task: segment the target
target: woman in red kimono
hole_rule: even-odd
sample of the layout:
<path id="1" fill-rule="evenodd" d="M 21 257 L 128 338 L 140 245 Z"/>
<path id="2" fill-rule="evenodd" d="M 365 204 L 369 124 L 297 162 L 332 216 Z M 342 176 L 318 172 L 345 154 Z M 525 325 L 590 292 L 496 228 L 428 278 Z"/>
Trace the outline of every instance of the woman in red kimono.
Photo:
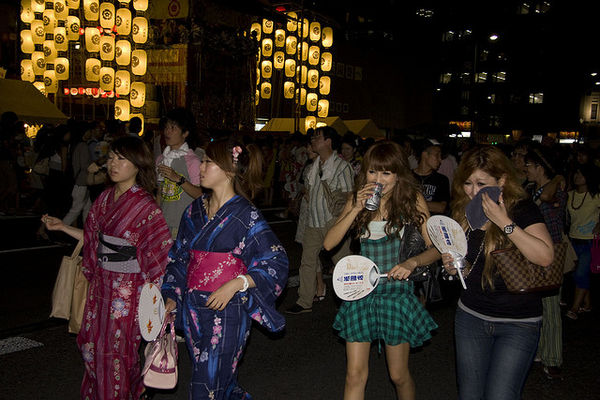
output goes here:
<path id="1" fill-rule="evenodd" d="M 90 284 L 81 330 L 77 339 L 85 364 L 85 371 L 81 389 L 81 399 L 138 399 L 143 391 L 138 351 L 141 338 L 137 314 L 137 307 L 142 286 L 147 282 L 152 282 L 160 286 L 167 262 L 168 252 L 172 243 L 170 234 L 161 210 L 150 193 L 154 192 L 156 179 L 153 157 L 141 139 L 134 137 L 125 137 L 116 140 L 112 143 L 107 164 L 109 176 L 114 185 L 103 192 L 94 203 L 88 215 L 83 233 L 84 242 L 83 271 Z M 66 227 L 52 217 L 44 216 L 43 220 L 51 230 L 62 230 L 75 237 L 81 238 L 81 231 L 71 227 Z"/>

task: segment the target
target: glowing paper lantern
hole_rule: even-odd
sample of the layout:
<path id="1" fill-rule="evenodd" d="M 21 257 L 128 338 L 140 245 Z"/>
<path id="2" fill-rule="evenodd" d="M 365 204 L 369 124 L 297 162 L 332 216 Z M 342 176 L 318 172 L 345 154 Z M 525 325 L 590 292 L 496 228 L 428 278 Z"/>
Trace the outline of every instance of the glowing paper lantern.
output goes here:
<path id="1" fill-rule="evenodd" d="M 307 131 L 310 129 L 315 129 L 316 127 L 316 117 L 312 116 L 307 116 L 305 119 L 305 130 Z"/>
<path id="2" fill-rule="evenodd" d="M 57 51 L 67 51 L 68 49 L 68 42 L 66 28 L 64 27 L 56 27 L 54 30 L 54 41 Z"/>
<path id="3" fill-rule="evenodd" d="M 307 94 L 306 89 L 302 88 L 300 89 L 296 89 L 296 94 L 295 92 L 296 97 L 296 101 L 299 102 L 300 105 L 304 105 L 306 102 Z"/>
<path id="4" fill-rule="evenodd" d="M 307 96 L 306 101 L 306 105 L 307 111 L 312 112 L 313 112 L 317 109 L 318 101 L 318 97 L 316 93 L 308 93 Z"/>
<path id="5" fill-rule="evenodd" d="M 276 53 L 275 51 L 273 65 L 275 69 L 282 69 L 284 65 L 285 60 L 285 56 L 283 52 L 281 51 L 277 51 Z"/>
<path id="6" fill-rule="evenodd" d="M 34 51 L 32 54 L 31 58 L 35 75 L 43 75 L 44 72 L 46 68 L 46 63 L 44 55 L 45 54 L 41 51 Z"/>
<path id="7" fill-rule="evenodd" d="M 286 39 L 286 47 L 285 47 L 287 55 L 292 55 L 296 53 L 298 44 L 297 38 L 294 36 L 288 36 Z"/>
<path id="8" fill-rule="evenodd" d="M 284 64 L 285 66 L 285 76 L 290 78 L 295 76 L 296 70 L 296 64 L 295 60 L 291 59 L 286 59 Z"/>
<path id="9" fill-rule="evenodd" d="M 83 0 L 84 14 L 85 19 L 89 21 L 97 21 L 99 18 L 99 5 L 97 0 Z"/>
<path id="10" fill-rule="evenodd" d="M 34 82 L 35 80 L 35 74 L 33 68 L 33 61 L 29 59 L 25 59 L 21 60 L 21 80 L 30 82 Z"/>
<path id="11" fill-rule="evenodd" d="M 133 74 L 138 75 L 143 75 L 146 73 L 147 63 L 147 55 L 145 50 L 135 50 L 132 52 L 131 65 L 131 70 Z"/>
<path id="12" fill-rule="evenodd" d="M 45 30 L 44 26 L 43 21 L 39 20 L 34 20 L 31 24 L 31 26 L 32 40 L 34 44 L 42 44 L 45 39 Z"/>
<path id="13" fill-rule="evenodd" d="M 69 78 L 69 68 L 70 64 L 68 59 L 64 57 L 57 57 L 55 61 L 54 62 L 54 67 L 56 74 L 56 78 L 59 80 L 68 80 Z"/>
<path id="14" fill-rule="evenodd" d="M 309 36 L 310 25 L 308 19 L 304 18 L 302 21 L 302 37 L 303 39 Z"/>
<path id="15" fill-rule="evenodd" d="M 41 13 L 44 11 L 45 7 L 45 0 L 32 0 L 29 2 L 31 8 L 34 13 Z"/>
<path id="16" fill-rule="evenodd" d="M 116 42 L 115 53 L 116 63 L 119 65 L 129 65 L 131 58 L 131 43 L 127 40 L 119 40 Z"/>
<path id="17" fill-rule="evenodd" d="M 312 69 L 308 71 L 308 80 L 307 80 L 309 88 L 314 89 L 318 87 L 319 85 L 319 73 L 316 69 Z"/>
<path id="18" fill-rule="evenodd" d="M 133 0 L 133 6 L 135 10 L 140 11 L 146 11 L 148 7 L 148 0 Z"/>
<path id="19" fill-rule="evenodd" d="M 131 31 L 132 18 L 131 11 L 126 8 L 119 8 L 116 12 L 116 16 L 115 20 L 117 35 L 129 35 Z"/>
<path id="20" fill-rule="evenodd" d="M 79 40 L 79 34 L 80 26 L 81 26 L 79 18 L 75 16 L 68 16 L 67 19 L 66 27 L 67 39 L 72 41 Z"/>
<path id="21" fill-rule="evenodd" d="M 37 81 L 33 83 L 33 86 L 37 88 L 42 94 L 46 95 L 46 88 L 44 82 L 41 82 Z"/>
<path id="22" fill-rule="evenodd" d="M 52 9 L 46 9 L 43 13 L 43 18 L 44 28 L 46 33 L 52 34 L 54 33 L 54 29 L 57 25 L 57 22 L 54 10 Z"/>
<path id="23" fill-rule="evenodd" d="M 301 83 L 303 85 L 307 83 L 307 74 L 308 70 L 306 66 L 302 65 L 304 66 L 298 66 L 296 69 L 296 81 L 297 83 Z"/>
<path id="24" fill-rule="evenodd" d="M 301 53 L 302 61 L 306 61 L 308 58 L 308 52 L 309 46 L 307 42 L 301 42 L 303 43 L 299 44 L 298 45 L 299 52 L 301 48 Z"/>
<path id="25" fill-rule="evenodd" d="M 331 71 L 332 65 L 332 54 L 328 52 L 323 52 L 321 55 L 321 70 L 325 72 Z"/>
<path id="26" fill-rule="evenodd" d="M 254 22 L 251 26 L 250 32 L 253 33 L 255 33 L 256 37 L 257 38 L 255 39 L 260 41 L 261 37 L 261 24 Z"/>
<path id="27" fill-rule="evenodd" d="M 326 48 L 328 48 L 332 46 L 333 42 L 333 31 L 331 27 L 324 27 L 322 30 L 322 46 Z"/>
<path id="28" fill-rule="evenodd" d="M 146 92 L 146 88 L 145 83 L 141 82 L 135 82 L 131 84 L 130 95 L 130 102 L 133 107 L 139 108 L 144 106 L 145 102 Z"/>
<path id="29" fill-rule="evenodd" d="M 115 119 L 123 121 L 129 121 L 130 107 L 130 103 L 126 100 L 116 100 L 115 103 Z"/>
<path id="30" fill-rule="evenodd" d="M 322 99 L 318 101 L 318 107 L 317 114 L 319 117 L 324 118 L 328 116 L 329 108 L 329 101 L 325 99 Z"/>
<path id="31" fill-rule="evenodd" d="M 58 91 L 58 81 L 56 77 L 56 74 L 54 70 L 46 70 L 43 75 L 44 79 L 44 82 L 46 93 L 57 93 Z"/>
<path id="32" fill-rule="evenodd" d="M 100 89 L 104 90 L 105 91 L 112 91 L 114 88 L 114 69 L 109 67 L 101 67 L 100 70 Z"/>
<path id="33" fill-rule="evenodd" d="M 65 0 L 54 0 L 54 9 L 57 20 L 65 21 L 67 19 L 68 13 L 68 8 L 66 4 Z"/>
<path id="34" fill-rule="evenodd" d="M 100 6 L 99 12 L 100 16 L 100 24 L 102 28 L 108 29 L 112 29 L 115 25 L 115 7 L 112 3 L 108 2 L 103 2 Z"/>
<path id="35" fill-rule="evenodd" d="M 320 40 L 321 38 L 321 26 L 319 22 L 314 21 L 310 23 L 310 31 L 309 36 L 310 40 L 315 42 Z"/>
<path id="36" fill-rule="evenodd" d="M 133 41 L 136 43 L 146 43 L 148 36 L 148 20 L 143 17 L 137 17 L 133 19 L 132 34 Z"/>
<path id="37" fill-rule="evenodd" d="M 129 71 L 125 70 L 118 70 L 115 74 L 115 90 L 118 95 L 128 95 L 130 91 L 130 87 L 131 83 Z"/>
<path id="38" fill-rule="evenodd" d="M 297 18 L 298 18 L 296 13 L 294 12 L 290 12 L 288 13 L 287 14 L 288 18 L 287 19 L 286 29 L 291 32 L 293 32 L 297 30 L 298 25 Z"/>
<path id="39" fill-rule="evenodd" d="M 23 53 L 30 54 L 35 50 L 35 47 L 32 36 L 32 32 L 29 30 L 23 30 L 20 32 L 21 42 L 21 50 Z"/>
<path id="40" fill-rule="evenodd" d="M 266 79 L 271 78 L 272 74 L 272 65 L 271 61 L 266 60 L 261 63 L 261 76 Z"/>
<path id="41" fill-rule="evenodd" d="M 57 50 L 55 44 L 53 40 L 45 40 L 43 44 L 43 48 L 44 56 L 45 58 L 47 63 L 51 63 L 56 59 L 57 55 Z"/>
<path id="42" fill-rule="evenodd" d="M 80 5 L 80 0 L 67 0 L 67 6 L 68 8 L 76 10 L 79 9 Z"/>
<path id="43" fill-rule="evenodd" d="M 106 61 L 110 61 L 114 59 L 115 53 L 115 38 L 111 35 L 103 35 L 100 40 L 100 59 Z"/>
<path id="44" fill-rule="evenodd" d="M 92 27 L 85 27 L 85 36 L 86 50 L 92 53 L 100 51 L 100 32 L 98 28 Z"/>
<path id="45" fill-rule="evenodd" d="M 320 94 L 325 95 L 329 95 L 330 91 L 331 83 L 331 78 L 327 76 L 323 76 L 320 78 L 319 85 L 319 90 Z"/>
<path id="46" fill-rule="evenodd" d="M 288 81 L 284 83 L 284 98 L 288 99 L 292 99 L 294 98 L 295 90 L 295 84 L 292 82 Z"/>
<path id="47" fill-rule="evenodd" d="M 94 82 L 98 82 L 100 78 L 101 63 L 99 59 L 91 58 L 87 58 L 85 65 L 85 72 L 86 80 Z"/>
<path id="48" fill-rule="evenodd" d="M 311 46 L 308 51 L 309 57 L 308 56 L 308 61 L 310 65 L 319 65 L 320 61 L 320 48 L 317 46 Z"/>
<path id="49" fill-rule="evenodd" d="M 275 46 L 278 47 L 283 47 L 285 44 L 285 31 L 282 29 L 277 29 L 275 32 Z"/>
<path id="50" fill-rule="evenodd" d="M 260 97 L 264 99 L 270 99 L 272 90 L 271 87 L 271 83 L 267 82 L 263 82 L 261 85 L 261 92 Z"/>
<path id="51" fill-rule="evenodd" d="M 271 34 L 273 31 L 273 21 L 267 20 L 268 19 L 263 19 L 262 24 L 262 30 L 264 34 Z"/>
<path id="52" fill-rule="evenodd" d="M 270 57 L 272 55 L 273 47 L 273 43 L 271 39 L 266 38 L 262 40 L 262 56 L 266 57 Z"/>
<path id="53" fill-rule="evenodd" d="M 255 105 L 258 105 L 259 103 L 260 98 L 260 94 L 259 90 L 256 90 L 255 93 Z"/>
<path id="54" fill-rule="evenodd" d="M 22 0 L 21 3 L 21 12 L 20 16 L 22 21 L 25 23 L 30 23 L 35 19 L 35 15 L 33 10 L 32 9 L 31 4 L 31 0 Z"/>

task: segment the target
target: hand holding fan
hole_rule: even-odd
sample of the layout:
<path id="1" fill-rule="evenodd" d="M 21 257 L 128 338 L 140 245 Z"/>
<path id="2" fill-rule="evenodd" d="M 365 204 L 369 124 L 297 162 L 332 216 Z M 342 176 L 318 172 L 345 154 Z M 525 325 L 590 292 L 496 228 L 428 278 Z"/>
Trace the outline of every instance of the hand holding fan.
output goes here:
<path id="1" fill-rule="evenodd" d="M 371 260 L 363 256 L 355 255 L 350 255 L 339 260 L 335 267 L 332 278 L 334 291 L 339 298 L 343 300 L 350 301 L 361 299 L 371 293 L 377 286 L 381 278 L 387 278 L 387 274 L 381 274 L 376 264 Z"/>
<path id="2" fill-rule="evenodd" d="M 463 288 L 466 289 L 466 284 L 462 272 L 464 265 L 464 258 L 467 252 L 467 242 L 466 237 L 462 228 L 456 221 L 448 217 L 441 215 L 436 215 L 430 217 L 427 221 L 427 231 L 432 242 L 440 253 L 450 253 L 454 259 L 454 263 Z"/>
<path id="3" fill-rule="evenodd" d="M 142 337 L 147 341 L 150 342 L 156 339 L 161 329 L 165 315 L 165 305 L 159 287 L 151 283 L 147 283 L 142 287 L 138 307 L 138 321 Z"/>

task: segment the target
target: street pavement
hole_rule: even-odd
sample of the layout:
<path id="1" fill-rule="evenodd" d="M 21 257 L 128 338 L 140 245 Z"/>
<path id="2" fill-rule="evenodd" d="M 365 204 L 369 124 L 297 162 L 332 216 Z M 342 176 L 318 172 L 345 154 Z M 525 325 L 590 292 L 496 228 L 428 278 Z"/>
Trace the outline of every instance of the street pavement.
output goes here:
<path id="1" fill-rule="evenodd" d="M 35 399 L 78 399 L 83 366 L 73 335 L 67 333 L 66 321 L 49 319 L 50 297 L 61 257 L 72 250 L 72 242 L 59 234 L 51 234 L 52 243 L 37 243 L 34 233 L 38 223 L 35 218 L 0 218 L 0 264 L 3 274 L 0 304 L 0 400 Z M 287 325 L 284 332 L 271 334 L 257 326 L 253 328 L 245 355 L 239 366 L 239 382 L 257 400 L 280 400 L 342 399 L 345 370 L 345 346 L 332 329 L 332 323 L 338 306 L 329 279 L 326 300 L 313 306 L 313 312 L 299 315 L 286 315 Z M 593 311 L 580 317 L 577 322 L 564 318 L 564 380 L 547 380 L 538 362 L 532 366 L 523 394 L 524 400 L 563 399 L 591 400 L 600 398 L 600 324 L 598 320 L 600 302 L 595 301 Z M 432 339 L 421 348 L 411 350 L 409 366 L 416 385 L 417 399 L 456 399 L 453 333 L 453 319 L 458 291 L 455 282 L 443 285 L 445 300 L 429 307 L 432 316 L 439 326 Z M 372 345 L 366 399 L 394 399 L 394 392 L 386 370 L 384 353 L 379 353 L 377 345 Z M 290 275 L 298 274 L 301 247 L 293 241 L 295 223 L 275 217 L 275 210 L 266 210 L 265 215 L 287 250 L 291 265 Z M 155 393 L 154 400 L 186 399 L 191 369 L 185 345 L 179 345 L 179 383 L 175 390 Z M 279 308 L 282 312 L 296 300 L 297 288 L 291 287 L 285 290 L 279 301 Z M 600 284 L 596 278 L 593 282 L 592 293 L 599 293 Z M 571 285 L 567 276 L 564 290 L 569 293 Z M 8 352 L 20 346 L 25 350 Z"/>

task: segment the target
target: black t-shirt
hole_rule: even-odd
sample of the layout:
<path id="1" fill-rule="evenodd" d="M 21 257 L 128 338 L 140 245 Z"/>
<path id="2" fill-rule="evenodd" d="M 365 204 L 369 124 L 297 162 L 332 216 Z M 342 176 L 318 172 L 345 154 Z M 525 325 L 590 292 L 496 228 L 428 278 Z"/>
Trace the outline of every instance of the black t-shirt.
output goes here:
<path id="1" fill-rule="evenodd" d="M 507 289 L 505 283 L 498 273 L 494 278 L 494 290 L 488 287 L 482 288 L 482 275 L 485 259 L 485 248 L 477 258 L 485 233 L 481 230 L 473 230 L 468 236 L 468 252 L 466 258 L 474 266 L 466 279 L 467 289 L 461 294 L 461 302 L 470 309 L 484 315 L 492 317 L 516 319 L 538 317 L 542 315 L 542 308 L 541 295 L 536 293 L 518 294 L 510 293 Z M 535 203 L 528 199 L 522 201 L 515 205 L 511 217 L 516 225 L 523 229 L 530 225 L 537 223 L 544 223 L 544 219 Z"/>
<path id="2" fill-rule="evenodd" d="M 422 193 L 426 201 L 441 202 L 443 201 L 450 202 L 449 181 L 446 176 L 434 171 L 428 175 L 419 175 L 413 171 L 413 174 L 422 187 Z"/>

